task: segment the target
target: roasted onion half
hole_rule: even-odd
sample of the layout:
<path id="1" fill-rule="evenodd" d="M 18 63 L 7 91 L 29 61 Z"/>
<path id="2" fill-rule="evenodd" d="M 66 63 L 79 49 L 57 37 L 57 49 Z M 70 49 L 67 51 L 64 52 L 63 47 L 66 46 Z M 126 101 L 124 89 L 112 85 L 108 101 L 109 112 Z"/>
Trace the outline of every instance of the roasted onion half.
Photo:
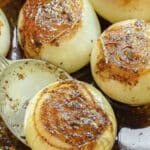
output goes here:
<path id="1" fill-rule="evenodd" d="M 102 16 L 106 19 L 111 22 L 115 22 L 128 19 L 136 19 L 134 18 L 143 19 L 149 21 L 150 21 L 150 11 L 149 7 L 150 5 L 150 1 L 148 0 L 90 0 L 98 14 Z"/>
<path id="2" fill-rule="evenodd" d="M 102 94 L 92 86 L 86 83 L 81 82 L 76 80 L 65 80 L 67 81 L 57 82 L 48 86 L 42 90 L 31 100 L 29 105 L 27 109 L 25 121 L 25 132 L 27 141 L 29 145 L 32 150 L 80 150 L 78 149 L 87 150 L 111 150 L 115 139 L 116 131 L 116 120 L 113 111 L 111 107 Z"/>
<path id="3" fill-rule="evenodd" d="M 105 30 L 97 41 L 93 50 L 91 58 L 91 67 L 93 76 L 98 86 L 111 98 L 120 102 L 132 105 L 142 105 L 150 103 L 150 24 L 142 20 L 128 20 L 121 22 L 117 23 L 111 26 Z"/>
<path id="4" fill-rule="evenodd" d="M 18 25 L 19 31 L 18 30 L 19 40 L 21 45 L 24 51 L 26 57 L 46 60 L 62 68 L 71 73 L 77 71 L 88 63 L 90 59 L 90 56 L 93 44 L 93 41 L 97 39 L 100 34 L 100 27 L 99 22 L 95 13 L 93 9 L 87 0 L 53 0 L 49 1 L 43 0 L 27 0 L 21 10 L 19 17 L 19 21 Z"/>
<path id="5" fill-rule="evenodd" d="M 10 29 L 7 18 L 6 17 L 3 11 L 0 9 L 0 55 L 5 56 L 6 56 L 9 50 L 10 44 Z"/>

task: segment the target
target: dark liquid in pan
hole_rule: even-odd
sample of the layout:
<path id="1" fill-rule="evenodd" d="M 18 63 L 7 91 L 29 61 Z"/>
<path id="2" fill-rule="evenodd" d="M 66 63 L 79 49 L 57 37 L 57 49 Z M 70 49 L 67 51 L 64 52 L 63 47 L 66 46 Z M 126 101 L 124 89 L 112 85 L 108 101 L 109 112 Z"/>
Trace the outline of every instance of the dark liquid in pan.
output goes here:
<path id="1" fill-rule="evenodd" d="M 118 126 L 118 132 L 121 128 L 125 127 L 134 128 L 134 129 L 146 127 L 150 125 L 150 111 L 149 113 L 150 106 L 134 107 L 126 106 L 126 105 L 115 102 L 108 98 L 113 108 L 117 118 Z M 11 34 L 12 42 L 9 54 L 8 53 L 8 58 L 11 59 L 19 59 L 23 58 L 23 54 L 17 40 L 16 30 L 18 14 L 21 7 L 24 2 L 24 0 L 0 0 L 0 7 L 2 7 L 8 18 L 11 28 Z M 29 148 L 28 148 L 16 139 L 9 131 L 2 120 L 1 118 L 0 120 L 0 149 L 5 150 L 29 150 Z M 80 80 L 82 80 L 91 83 L 95 85 L 95 84 L 91 75 L 90 70 L 90 66 L 86 66 L 86 67 L 76 73 L 73 74 L 74 77 Z M 109 23 L 104 20 L 105 19 L 100 18 L 101 25 L 103 30 L 110 25 Z M 113 149 L 114 150 L 120 150 L 119 145 L 117 139 Z M 8 1 L 7 5 L 4 1 Z"/>

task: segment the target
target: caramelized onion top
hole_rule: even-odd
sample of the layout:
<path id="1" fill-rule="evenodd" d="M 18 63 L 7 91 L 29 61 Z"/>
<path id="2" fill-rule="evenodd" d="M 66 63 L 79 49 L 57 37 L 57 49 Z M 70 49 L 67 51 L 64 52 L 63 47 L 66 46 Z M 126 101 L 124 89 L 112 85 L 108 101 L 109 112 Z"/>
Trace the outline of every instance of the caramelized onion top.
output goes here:
<path id="1" fill-rule="evenodd" d="M 24 25 L 23 26 L 20 30 L 22 46 L 24 47 L 24 45 L 28 43 L 28 46 L 32 47 L 37 48 L 37 49 L 41 47 L 43 42 L 46 43 L 53 44 L 57 46 L 63 39 L 68 39 L 74 34 L 75 34 L 81 22 L 82 8 L 82 0 L 27 0 L 24 5 L 22 9 L 23 17 L 24 18 L 22 23 L 20 23 Z"/>
<path id="2" fill-rule="evenodd" d="M 81 148 L 85 146 L 87 146 L 91 148 L 94 146 L 94 143 L 99 136 L 106 130 L 108 126 L 112 125 L 112 124 L 107 115 L 101 107 L 96 101 L 92 94 L 91 93 L 87 88 L 85 84 L 77 82 L 78 81 L 69 80 L 71 81 L 65 81 L 58 84 L 52 89 L 47 89 L 40 95 L 39 99 L 44 99 L 40 112 L 40 118 L 45 130 L 50 134 L 67 143 L 71 145 L 75 148 Z"/>
<path id="3" fill-rule="evenodd" d="M 100 56 L 98 56 L 97 69 L 98 73 L 99 72 L 98 70 L 104 71 L 105 70 L 109 70 L 109 77 L 116 79 L 122 82 L 125 82 L 131 84 L 136 84 L 139 73 L 144 71 L 148 69 L 150 69 L 150 25 L 147 23 L 141 20 L 131 20 L 129 21 L 128 21 L 116 24 L 106 30 L 102 35 L 101 39 L 98 43 L 103 52 L 103 58 Z"/>

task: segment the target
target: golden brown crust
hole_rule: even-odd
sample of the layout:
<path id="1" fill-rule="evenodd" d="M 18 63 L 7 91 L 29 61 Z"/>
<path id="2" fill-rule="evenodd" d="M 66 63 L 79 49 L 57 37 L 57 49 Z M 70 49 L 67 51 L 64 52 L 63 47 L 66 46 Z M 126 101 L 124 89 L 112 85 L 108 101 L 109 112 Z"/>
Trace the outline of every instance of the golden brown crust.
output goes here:
<path id="1" fill-rule="evenodd" d="M 149 34 L 150 25 L 141 20 L 131 20 L 133 21 L 119 23 L 109 28 L 102 34 L 101 39 L 97 43 L 103 54 L 100 54 L 97 59 L 96 72 L 97 73 L 103 76 L 103 73 L 107 71 L 108 72 L 107 77 L 108 78 L 112 78 L 121 82 L 133 85 L 137 84 L 139 75 L 146 72 L 149 70 L 150 64 L 150 32 Z"/>
<path id="2" fill-rule="evenodd" d="M 55 137 L 56 137 L 62 141 L 71 145 L 73 147 L 70 149 L 81 149 L 85 147 L 90 150 L 94 148 L 97 138 L 99 138 L 101 134 L 103 134 L 106 129 L 111 126 L 112 126 L 112 124 L 107 115 L 101 107 L 95 100 L 94 98 L 88 90 L 86 86 L 82 83 L 72 80 L 67 80 L 69 81 L 65 81 L 61 82 L 53 87 L 53 89 L 47 89 L 40 95 L 39 100 L 44 99 L 40 112 L 40 118 L 43 126 L 46 131 L 51 135 Z M 48 140 L 43 137 L 41 137 L 44 141 L 48 142 Z M 38 130 L 38 128 L 36 128 L 38 134 L 41 136 Z M 35 113 L 38 106 L 38 103 L 35 109 Z M 46 96 L 48 93 L 49 97 L 45 98 Z M 36 120 L 34 120 L 35 124 L 36 127 Z M 60 149 L 62 149 L 62 148 L 55 146 L 56 147 Z M 50 144 L 51 146 L 51 143 L 47 143 Z"/>
<path id="3" fill-rule="evenodd" d="M 39 53 L 43 43 L 45 44 L 46 43 L 57 46 L 64 40 L 70 39 L 77 31 L 80 25 L 81 25 L 82 5 L 82 0 L 53 0 L 49 1 L 43 0 L 27 0 L 22 9 L 23 19 L 21 23 L 19 23 L 24 25 L 19 28 L 22 46 L 23 48 L 28 47 L 29 47 L 34 50 L 33 54 L 32 55 L 34 56 L 30 56 L 31 52 L 29 53 L 26 49 L 26 56 L 29 57 L 33 57 L 37 56 L 38 58 L 38 53 Z"/>

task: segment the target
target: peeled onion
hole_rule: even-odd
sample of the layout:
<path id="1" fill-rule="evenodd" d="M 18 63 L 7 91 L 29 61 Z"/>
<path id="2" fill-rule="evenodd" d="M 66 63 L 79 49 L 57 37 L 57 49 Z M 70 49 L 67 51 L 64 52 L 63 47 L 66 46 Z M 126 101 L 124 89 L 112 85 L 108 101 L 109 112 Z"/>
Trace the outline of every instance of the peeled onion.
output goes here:
<path id="1" fill-rule="evenodd" d="M 90 0 L 98 14 L 102 16 L 106 19 L 111 22 L 117 22 L 122 20 L 131 19 L 136 19 L 134 18 L 143 19 L 149 21 L 150 21 L 150 8 L 149 10 L 150 1 L 148 0 Z"/>
<path id="2" fill-rule="evenodd" d="M 93 44 L 93 43 L 98 37 L 100 33 L 100 27 L 99 22 L 94 11 L 91 6 L 87 0 L 63 0 L 65 1 L 57 0 L 46 1 L 44 0 L 27 0 L 21 10 L 19 17 L 19 21 L 18 26 L 19 30 L 18 34 L 20 43 L 22 47 L 27 58 L 33 58 L 46 60 L 62 68 L 71 73 L 76 71 L 86 65 L 89 61 L 90 56 Z"/>
<path id="3" fill-rule="evenodd" d="M 5 56 L 6 56 L 9 50 L 10 44 L 10 29 L 7 18 L 6 17 L 3 11 L 0 9 L 0 55 Z"/>
<path id="4" fill-rule="evenodd" d="M 92 86 L 86 83 L 81 82 L 76 80 L 65 80 L 67 81 L 57 82 L 48 86 L 42 90 L 31 100 L 29 105 L 27 109 L 25 120 L 25 132 L 27 141 L 29 145 L 32 150 L 42 150 L 40 149 L 49 150 L 59 150 L 63 149 L 67 150 L 76 150 L 80 149 L 85 150 L 111 150 L 115 139 L 116 131 L 116 122 L 115 117 L 113 111 L 111 107 L 102 94 Z"/>
<path id="5" fill-rule="evenodd" d="M 107 95 L 113 99 L 126 104 L 135 105 L 142 105 L 150 103 L 150 24 L 142 20 L 129 20 L 117 23 L 111 26 L 102 33 L 102 34 L 95 44 L 91 57 L 91 68 L 93 76 L 97 84 Z"/>

